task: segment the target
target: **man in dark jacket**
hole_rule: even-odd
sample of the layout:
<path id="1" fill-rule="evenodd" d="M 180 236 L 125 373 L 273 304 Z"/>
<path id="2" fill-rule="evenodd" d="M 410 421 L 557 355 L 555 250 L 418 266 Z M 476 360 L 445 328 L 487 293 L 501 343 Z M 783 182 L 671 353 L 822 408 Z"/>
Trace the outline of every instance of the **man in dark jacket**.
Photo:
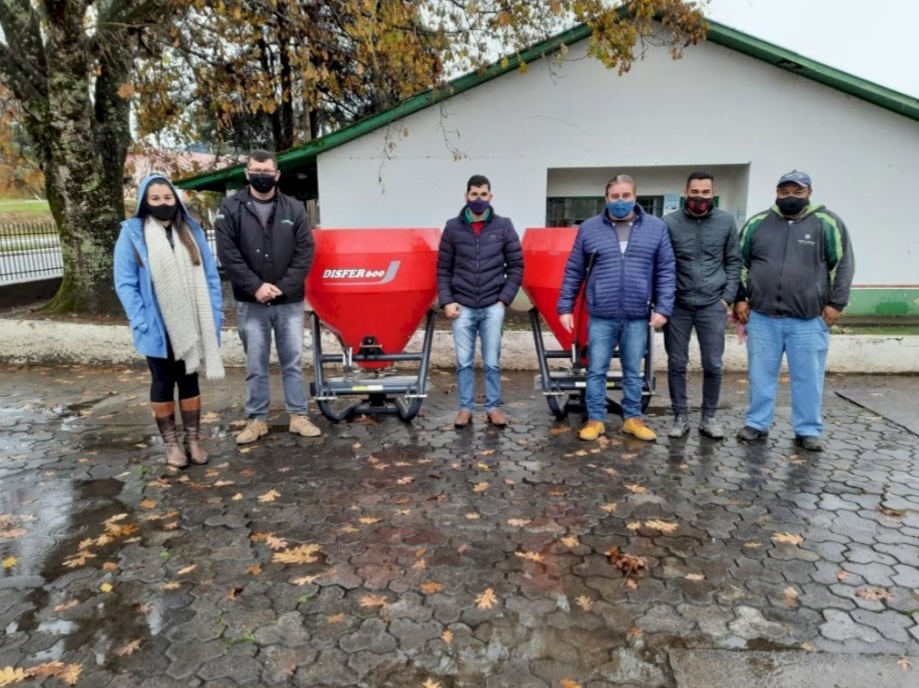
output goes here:
<path id="1" fill-rule="evenodd" d="M 452 325 L 457 361 L 456 375 L 460 410 L 455 420 L 455 427 L 466 427 L 471 421 L 474 408 L 474 362 L 476 339 L 480 336 L 485 382 L 485 410 L 489 422 L 498 427 L 506 426 L 507 420 L 502 410 L 500 356 L 504 314 L 519 289 L 523 274 L 523 256 L 519 239 L 510 219 L 497 215 L 491 207 L 492 194 L 489 180 L 481 175 L 473 175 L 468 182 L 464 206 L 458 215 L 447 222 L 440 241 L 437 269 L 438 301 Z"/>
<path id="2" fill-rule="evenodd" d="M 703 394 L 700 430 L 702 434 L 714 439 L 724 439 L 725 433 L 714 417 L 718 406 L 723 375 L 723 358 L 728 311 L 734 302 L 740 277 L 741 261 L 736 225 L 731 214 L 714 207 L 715 191 L 713 174 L 699 171 L 690 174 L 687 181 L 684 208 L 665 217 L 676 260 L 677 279 L 674 311 L 664 329 L 664 337 L 668 360 L 668 384 L 674 418 L 667 435 L 672 438 L 684 437 L 689 430 L 686 372 L 691 335 L 694 328 L 698 339 L 703 371 Z"/>
<path id="3" fill-rule="evenodd" d="M 585 393 L 589 417 L 578 436 L 584 440 L 595 440 L 605 432 L 607 376 L 612 356 L 618 344 L 622 371 L 624 432 L 646 441 L 656 440 L 656 433 L 644 423 L 641 414 L 642 387 L 641 362 L 647 350 L 649 327 L 663 327 L 672 313 L 676 278 L 674 257 L 666 225 L 658 218 L 646 213 L 636 202 L 636 184 L 629 175 L 618 175 L 608 182 L 605 193 L 606 207 L 603 213 L 587 220 L 579 227 L 574 246 L 567 262 L 557 309 L 562 326 L 571 331 L 574 326 L 573 310 L 582 284 L 586 280 L 586 308 L 589 316 L 588 335 L 588 369 Z M 586 267 L 589 262 L 593 266 L 588 277 Z"/>
<path id="4" fill-rule="evenodd" d="M 223 200 L 216 221 L 217 248 L 221 265 L 231 280 L 237 307 L 238 330 L 246 356 L 247 390 L 245 405 L 248 425 L 235 437 L 238 444 L 252 443 L 268 433 L 266 420 L 270 405 L 269 360 L 273 332 L 280 365 L 290 432 L 309 437 L 319 436 L 320 431 L 309 419 L 301 362 L 304 334 L 304 282 L 313 261 L 314 241 L 303 203 L 281 193 L 275 187 L 280 176 L 275 156 L 267 151 L 255 150 L 248 157 L 246 174 L 248 187 Z"/>
<path id="5" fill-rule="evenodd" d="M 735 314 L 740 321 L 746 323 L 749 376 L 749 402 L 744 425 L 737 438 L 747 442 L 766 438 L 773 419 L 777 386 L 783 354 L 787 356 L 791 385 L 792 415 L 796 444 L 809 451 L 822 451 L 822 395 L 830 327 L 834 325 L 847 305 L 854 273 L 854 257 L 848 232 L 842 220 L 824 207 L 811 201 L 812 180 L 805 172 L 793 171 L 782 176 L 778 182 L 776 204 L 770 209 L 754 216 L 746 223 L 740 238 L 743 267 Z"/>

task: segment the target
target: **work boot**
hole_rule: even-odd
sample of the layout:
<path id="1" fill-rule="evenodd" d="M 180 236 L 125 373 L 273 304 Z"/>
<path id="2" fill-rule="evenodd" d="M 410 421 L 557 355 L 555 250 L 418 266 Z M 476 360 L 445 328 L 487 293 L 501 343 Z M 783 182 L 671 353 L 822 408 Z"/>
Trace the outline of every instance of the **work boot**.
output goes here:
<path id="1" fill-rule="evenodd" d="M 304 414 L 290 414 L 289 432 L 305 437 L 317 437 L 321 435 L 321 431 L 318 427 L 314 425 L 310 418 Z"/>
<path id="2" fill-rule="evenodd" d="M 644 420 L 640 417 L 633 417 L 625 420 L 622 429 L 624 433 L 632 435 L 639 439 L 646 441 L 655 441 L 657 436 L 655 432 L 650 427 L 645 424 Z"/>
<path id="3" fill-rule="evenodd" d="M 752 442 L 762 440 L 768 438 L 768 432 L 760 430 L 751 426 L 745 426 L 737 433 L 737 439 L 744 442 Z"/>
<path id="4" fill-rule="evenodd" d="M 820 452 L 824 451 L 824 446 L 820 436 L 796 436 L 795 443 L 807 451 Z"/>
<path id="5" fill-rule="evenodd" d="M 684 437 L 689 432 L 690 426 L 687 414 L 682 413 L 675 414 L 671 425 L 668 431 L 668 437 L 676 439 Z"/>
<path id="6" fill-rule="evenodd" d="M 596 420 L 588 420 L 579 432 L 579 439 L 587 441 L 593 441 L 598 439 L 600 435 L 605 434 L 605 426 L 603 422 Z"/>
<path id="7" fill-rule="evenodd" d="M 488 422 L 497 427 L 505 427 L 508 423 L 507 419 L 503 412 L 499 409 L 494 409 L 487 412 Z"/>
<path id="8" fill-rule="evenodd" d="M 178 442 L 175 411 L 175 402 L 152 402 L 151 404 L 157 425 L 165 446 L 167 465 L 177 468 L 183 468 L 188 466 L 188 459 Z"/>
<path id="9" fill-rule="evenodd" d="M 461 410 L 456 417 L 454 421 L 454 426 L 457 428 L 462 428 L 468 426 L 472 421 L 473 416 L 471 412 L 467 410 Z"/>
<path id="10" fill-rule="evenodd" d="M 254 418 L 250 418 L 247 422 L 246 426 L 236 437 L 236 444 L 248 444 L 256 441 L 268 433 L 267 422 Z"/>
<path id="11" fill-rule="evenodd" d="M 208 455 L 199 444 L 200 432 L 201 396 L 191 398 L 180 400 L 180 409 L 183 425 L 185 450 L 192 463 L 201 465 L 208 463 Z"/>
<path id="12" fill-rule="evenodd" d="M 711 439 L 720 440 L 724 439 L 726 435 L 723 428 L 716 420 L 713 416 L 703 416 L 702 421 L 699 427 L 701 434 Z"/>

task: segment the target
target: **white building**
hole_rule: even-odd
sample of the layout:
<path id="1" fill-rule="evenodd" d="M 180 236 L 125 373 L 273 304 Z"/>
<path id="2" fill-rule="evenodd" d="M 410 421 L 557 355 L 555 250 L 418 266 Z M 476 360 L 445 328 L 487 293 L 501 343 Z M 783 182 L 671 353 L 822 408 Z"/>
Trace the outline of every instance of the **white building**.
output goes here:
<path id="1" fill-rule="evenodd" d="M 672 61 L 666 48 L 652 48 L 623 77 L 586 55 L 589 31 L 580 26 L 524 53 L 525 73 L 516 61 L 455 80 L 449 92 L 427 92 L 381 114 L 279 157 L 287 179 L 317 190 L 323 227 L 438 227 L 462 208 L 467 177 L 482 173 L 491 179 L 496 212 L 511 217 L 518 229 L 575 223 L 600 211 L 605 181 L 619 172 L 635 177 L 641 204 L 656 214 L 677 204 L 688 173 L 699 168 L 715 174 L 719 206 L 734 214 L 739 227 L 748 216 L 773 204 L 776 180 L 792 168 L 807 171 L 814 180 L 814 198 L 839 214 L 850 228 L 857 259 L 856 292 L 849 313 L 885 315 L 919 315 L 919 238 L 909 201 L 919 178 L 919 100 L 851 76 L 729 28 L 713 23 L 708 42 L 687 50 L 682 60 Z M 208 188 L 241 180 L 240 167 L 187 181 L 186 188 Z"/>

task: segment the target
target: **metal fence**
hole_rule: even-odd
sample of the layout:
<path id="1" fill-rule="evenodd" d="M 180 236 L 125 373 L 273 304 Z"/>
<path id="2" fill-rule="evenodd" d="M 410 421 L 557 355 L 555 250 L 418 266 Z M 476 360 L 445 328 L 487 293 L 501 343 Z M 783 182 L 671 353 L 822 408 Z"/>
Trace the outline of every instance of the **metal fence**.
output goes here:
<path id="1" fill-rule="evenodd" d="M 62 277 L 62 260 L 60 240 L 56 225 L 52 222 L 0 223 L 0 285 L 6 285 Z M 212 252 L 216 255 L 216 240 L 214 230 L 206 227 L 205 233 Z"/>

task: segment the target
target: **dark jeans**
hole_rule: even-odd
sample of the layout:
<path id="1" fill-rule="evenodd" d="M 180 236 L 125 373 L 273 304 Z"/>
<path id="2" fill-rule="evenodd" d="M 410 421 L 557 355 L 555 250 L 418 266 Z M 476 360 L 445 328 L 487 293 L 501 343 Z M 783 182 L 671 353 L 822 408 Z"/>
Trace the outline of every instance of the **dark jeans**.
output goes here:
<path id="1" fill-rule="evenodd" d="M 727 312 L 721 300 L 713 304 L 694 310 L 675 305 L 673 313 L 664 329 L 665 346 L 668 357 L 668 387 L 674 414 L 688 414 L 686 383 L 686 373 L 691 335 L 694 327 L 698 338 L 704 375 L 702 410 L 702 416 L 714 416 L 718 406 L 723 375 L 723 356 L 725 345 L 725 331 L 727 323 Z"/>
<path id="2" fill-rule="evenodd" d="M 184 362 L 175 360 L 171 345 L 167 342 L 167 358 L 146 357 L 152 376 L 150 394 L 150 401 L 156 403 L 175 401 L 175 389 L 178 385 L 180 400 L 200 396 L 198 373 L 186 374 Z"/>

